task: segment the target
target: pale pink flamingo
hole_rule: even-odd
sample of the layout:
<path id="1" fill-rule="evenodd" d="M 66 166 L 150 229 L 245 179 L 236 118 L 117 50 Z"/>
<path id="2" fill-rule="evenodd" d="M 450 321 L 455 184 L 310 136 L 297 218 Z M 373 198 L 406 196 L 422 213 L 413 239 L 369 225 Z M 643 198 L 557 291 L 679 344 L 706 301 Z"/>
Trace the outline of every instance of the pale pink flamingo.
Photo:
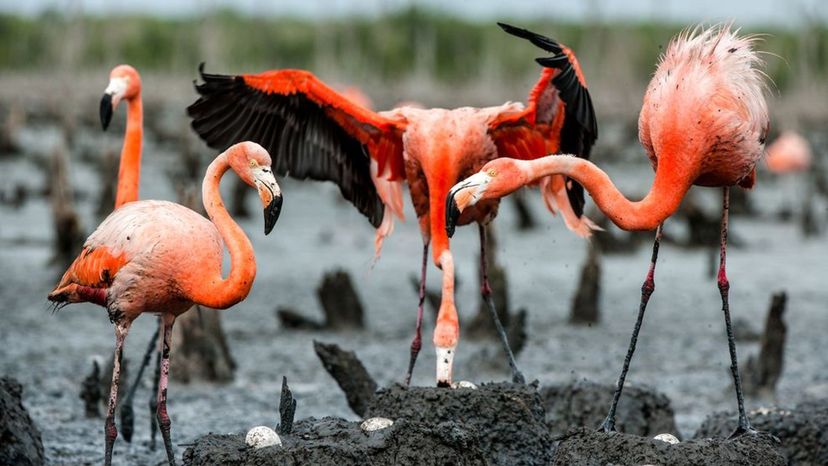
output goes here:
<path id="1" fill-rule="evenodd" d="M 344 197 L 352 202 L 377 230 L 376 252 L 393 228 L 392 213 L 402 218 L 402 182 L 407 181 L 423 239 L 420 293 L 416 327 L 406 379 L 409 383 L 421 342 L 421 328 L 429 245 L 433 242 L 432 262 L 443 271 L 442 298 L 433 339 L 437 354 L 437 385 L 452 386 L 452 363 L 459 339 L 459 323 L 454 298 L 454 265 L 445 228 L 445 197 L 452 184 L 474 172 L 490 160 L 505 156 L 529 159 L 560 151 L 587 157 L 597 136 L 597 125 L 586 82 L 573 52 L 552 39 L 501 23 L 506 32 L 527 39 L 553 55 L 538 60 L 548 65 L 530 93 L 527 107 L 514 102 L 490 108 L 425 109 L 404 107 L 378 113 L 357 105 L 331 89 L 306 70 L 280 70 L 233 76 L 201 73 L 204 83 L 196 86 L 200 98 L 188 108 L 194 130 L 212 147 L 220 149 L 243 139 L 257 141 L 270 150 L 275 160 L 274 170 L 301 179 L 329 180 L 337 183 Z M 576 183 L 566 183 L 563 175 L 544 178 L 541 190 L 549 208 L 560 211 L 568 227 L 585 237 L 594 226 L 583 214 L 583 189 Z M 498 201 L 491 201 L 472 209 L 459 219 L 461 224 L 477 222 L 480 230 L 482 283 L 481 292 L 488 305 L 507 355 L 514 381 L 523 381 L 494 308 L 487 277 L 484 227 L 497 213 Z"/>
<path id="2" fill-rule="evenodd" d="M 789 130 L 784 132 L 768 146 L 766 161 L 769 170 L 777 174 L 807 171 L 811 167 L 812 155 L 810 146 L 807 140 L 799 134 Z"/>
<path id="3" fill-rule="evenodd" d="M 255 255 L 249 239 L 226 211 L 219 190 L 220 179 L 228 169 L 233 169 L 243 181 L 258 190 L 264 207 L 265 235 L 271 231 L 279 215 L 282 201 L 281 192 L 272 172 L 270 155 L 260 146 L 249 141 L 231 146 L 208 166 L 202 189 L 203 203 L 210 220 L 185 207 L 171 202 L 147 200 L 130 202 L 111 213 L 87 240 L 80 254 L 48 297 L 57 306 L 81 302 L 89 302 L 105 307 L 115 328 L 116 343 L 111 388 L 105 427 L 105 464 L 110 464 L 117 431 L 114 421 L 120 375 L 123 344 L 133 320 L 143 313 L 161 314 L 162 345 L 161 372 L 158 388 L 157 418 L 170 464 L 176 463 L 170 438 L 170 420 L 166 410 L 167 387 L 172 326 L 176 318 L 195 304 L 217 309 L 226 309 L 243 300 L 251 289 L 256 273 Z M 226 278 L 221 274 L 224 244 L 230 252 L 231 268 Z"/>
<path id="4" fill-rule="evenodd" d="M 488 163 L 477 173 L 455 185 L 447 198 L 447 228 L 451 229 L 456 218 L 476 203 L 502 197 L 524 185 L 554 174 L 563 174 L 581 183 L 593 198 L 597 206 L 618 226 L 627 230 L 657 230 L 649 272 L 643 286 L 638 317 L 609 413 L 601 428 L 607 431 L 614 430 L 616 408 L 635 347 L 647 302 L 654 289 L 654 273 L 663 222 L 676 210 L 688 189 L 693 185 L 723 188 L 720 261 L 718 280 L 726 326 L 739 412 L 739 426 L 734 435 L 753 431 L 745 413 L 728 302 L 729 285 L 725 267 L 730 186 L 751 188 L 755 181 L 755 166 L 762 156 L 769 124 L 767 105 L 763 94 L 765 82 L 759 67 L 761 62 L 753 48 L 753 37 L 740 37 L 728 25 L 701 30 L 695 29 L 679 35 L 668 47 L 648 87 L 639 119 L 639 137 L 655 170 L 653 185 L 643 200 L 635 202 L 626 199 L 603 171 L 588 161 L 570 156 L 550 156 L 528 161 L 501 158 Z"/>

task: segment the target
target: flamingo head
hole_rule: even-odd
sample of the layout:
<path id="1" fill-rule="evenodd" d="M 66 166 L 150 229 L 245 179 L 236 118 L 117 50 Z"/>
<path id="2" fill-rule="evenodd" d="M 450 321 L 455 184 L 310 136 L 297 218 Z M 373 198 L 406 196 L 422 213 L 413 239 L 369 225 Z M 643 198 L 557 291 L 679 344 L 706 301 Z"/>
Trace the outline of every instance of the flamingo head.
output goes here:
<path id="1" fill-rule="evenodd" d="M 257 143 L 246 141 L 231 146 L 227 151 L 230 166 L 245 183 L 257 189 L 264 209 L 265 234 L 269 234 L 279 217 L 282 204 L 282 195 L 281 190 L 275 179 L 271 166 L 272 162 L 269 153 Z"/>
<path id="2" fill-rule="evenodd" d="M 522 185 L 525 179 L 524 173 L 519 160 L 507 158 L 499 158 L 489 162 L 477 173 L 454 185 L 449 192 L 446 199 L 446 230 L 449 237 L 453 236 L 458 221 L 462 213 L 468 208 L 475 205 L 482 200 L 497 199 L 512 193 Z"/>
<path id="3" fill-rule="evenodd" d="M 132 99 L 139 96 L 141 91 L 141 79 L 139 74 L 131 65 L 118 65 L 110 72 L 110 80 L 108 85 L 101 100 L 100 109 L 100 117 L 103 130 L 107 129 L 111 120 L 114 110 L 122 99 Z"/>

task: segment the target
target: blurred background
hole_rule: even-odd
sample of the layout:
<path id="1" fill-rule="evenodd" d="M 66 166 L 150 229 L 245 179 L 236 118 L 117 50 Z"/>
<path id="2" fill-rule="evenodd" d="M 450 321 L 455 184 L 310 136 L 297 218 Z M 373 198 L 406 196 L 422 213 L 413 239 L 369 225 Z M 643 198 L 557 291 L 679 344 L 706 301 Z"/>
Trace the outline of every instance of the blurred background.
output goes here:
<path id="1" fill-rule="evenodd" d="M 84 239 L 111 210 L 124 127 L 124 104 L 120 106 L 107 133 L 101 131 L 97 107 L 113 66 L 128 62 L 142 73 L 145 128 L 141 199 L 171 199 L 200 209 L 200 180 L 214 154 L 190 130 L 185 108 L 197 98 L 192 86 L 200 62 L 211 72 L 234 74 L 286 67 L 308 69 L 339 90 L 358 88 L 376 110 L 413 100 L 429 107 L 484 106 L 524 100 L 539 74 L 536 48 L 502 32 L 494 22 L 504 21 L 554 37 L 575 51 L 586 76 L 598 118 L 600 135 L 592 157 L 632 199 L 648 191 L 653 173 L 637 140 L 637 117 L 644 91 L 660 54 L 673 36 L 692 25 L 731 21 L 745 33 L 758 35 L 769 81 L 770 144 L 785 130 L 800 135 L 809 154 L 807 166 L 773 171 L 762 161 L 756 190 L 736 198 L 728 265 L 733 313 L 744 333 L 738 349 L 742 361 L 758 357 L 772 293 L 786 292 L 788 306 L 784 366 L 773 380 L 758 381 L 748 406 L 772 403 L 787 405 L 828 395 L 828 372 L 821 356 L 828 319 L 824 281 L 828 195 L 828 5 L 822 0 L 501 1 L 449 2 L 433 0 L 177 1 L 0 1 L 0 341 L 0 372 L 23 382 L 25 402 L 42 433 L 46 455 L 54 462 L 98 462 L 102 448 L 101 421 L 78 396 L 84 380 L 107 380 L 113 328 L 100 307 L 77 305 L 50 316 L 44 299 Z M 282 374 L 288 377 L 299 402 L 297 417 L 334 415 L 354 418 L 342 394 L 313 355 L 312 340 L 332 341 L 355 351 L 381 386 L 403 380 L 417 307 L 416 279 L 422 242 L 406 195 L 406 219 L 386 242 L 382 258 L 373 265 L 373 229 L 331 184 L 280 180 L 286 197 L 283 214 L 271 237 L 262 236 L 258 201 L 233 179 L 222 185 L 230 207 L 255 245 L 260 270 L 251 297 L 231 310 L 215 315 L 200 311 L 195 329 L 174 339 L 195 341 L 194 351 L 174 350 L 170 402 L 174 442 L 184 444 L 207 432 L 236 432 L 274 420 Z M 545 210 L 537 191 L 528 190 L 516 199 L 506 199 L 494 227 L 498 267 L 506 277 L 500 287 L 500 305 L 520 317 L 524 339 L 518 361 L 529 379 L 539 379 L 544 386 L 588 379 L 610 386 L 620 370 L 650 253 L 651 233 L 627 234 L 610 227 L 589 243 L 575 237 Z M 690 437 L 710 412 L 735 407 L 718 292 L 713 278 L 721 201 L 717 190 L 696 189 L 668 224 L 657 284 L 629 380 L 653 387 L 671 397 L 678 434 Z M 458 378 L 476 381 L 506 380 L 508 372 L 495 340 L 485 331 L 466 333 L 455 364 Z M 318 323 L 325 307 L 316 291 L 331 270 L 344 270 L 363 307 L 359 325 L 343 330 Z M 477 231 L 464 227 L 451 242 L 458 267 L 458 305 L 462 328 L 478 320 Z M 163 460 L 163 452 L 146 447 L 152 379 L 146 375 L 136 402 L 136 439 L 117 460 L 135 464 Z M 126 352 L 134 376 L 156 321 L 145 315 L 133 326 Z M 432 316 L 428 314 L 415 384 L 433 384 Z M 439 272 L 430 266 L 428 287 L 439 291 Z M 216 333 L 216 339 L 199 340 L 198 333 Z"/>

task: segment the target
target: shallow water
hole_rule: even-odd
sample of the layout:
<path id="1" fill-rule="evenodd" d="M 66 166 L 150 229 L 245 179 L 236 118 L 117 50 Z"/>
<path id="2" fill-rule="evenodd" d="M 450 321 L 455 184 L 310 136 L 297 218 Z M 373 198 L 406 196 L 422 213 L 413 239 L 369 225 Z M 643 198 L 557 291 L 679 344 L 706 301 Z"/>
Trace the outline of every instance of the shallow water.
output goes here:
<path id="1" fill-rule="evenodd" d="M 223 323 L 237 368 L 235 381 L 227 385 L 170 383 L 169 394 L 173 438 L 179 457 L 185 445 L 206 432 L 240 432 L 259 424 L 276 425 L 281 376 L 285 374 L 298 401 L 297 417 L 333 415 L 356 419 L 338 388 L 320 365 L 312 349 L 312 339 L 337 343 L 356 352 L 381 386 L 403 380 L 416 313 L 416 294 L 408 279 L 419 272 L 421 239 L 409 205 L 407 219 L 386 242 L 381 260 L 372 268 L 373 230 L 354 208 L 340 201 L 337 188 L 328 184 L 282 181 L 285 201 L 282 215 L 271 236 L 264 237 L 254 195 L 249 198 L 253 218 L 240 222 L 255 246 L 259 266 L 256 283 L 247 300 L 224 313 Z M 0 339 L 3 343 L 0 373 L 18 378 L 24 385 L 24 402 L 41 431 L 47 456 L 53 464 L 99 463 L 103 452 L 103 419 L 86 419 L 78 392 L 94 357 L 108 358 L 113 346 L 113 329 L 102 308 L 77 304 L 50 316 L 45 298 L 61 271 L 50 265 L 51 218 L 48 200 L 33 196 L 20 210 L 0 205 Z M 600 325 L 576 328 L 566 323 L 581 264 L 586 254 L 585 242 L 566 231 L 561 221 L 547 214 L 536 191 L 526 196 L 540 226 L 530 232 L 518 232 L 512 203 L 504 203 L 496 224 L 499 259 L 508 270 L 512 308 L 529 308 L 528 344 L 517 360 L 527 377 L 545 384 L 584 378 L 613 384 L 621 364 L 637 309 L 640 287 L 649 259 L 649 244 L 632 254 L 604 256 Z M 828 292 L 824 273 L 828 250 L 825 235 L 803 240 L 796 223 L 781 223 L 772 215 L 798 190 L 796 183 L 761 180 L 753 200 L 764 213 L 756 218 L 733 217 L 732 233 L 743 245 L 728 251 L 732 312 L 761 330 L 772 292 L 784 289 L 789 293 L 785 369 L 778 387 L 778 402 L 788 406 L 808 397 L 828 396 L 828 370 L 822 350 L 826 344 Z M 672 398 L 680 431 L 689 436 L 710 411 L 735 408 L 720 300 L 715 281 L 707 276 L 707 252 L 664 245 L 660 254 L 656 284 L 628 382 L 650 384 Z M 509 373 L 498 359 L 496 342 L 462 339 L 462 324 L 475 314 L 478 303 L 476 276 L 478 242 L 475 227 L 460 228 L 452 243 L 460 281 L 457 298 L 461 321 L 461 342 L 455 362 L 455 378 L 476 381 L 505 380 Z M 292 307 L 314 318 L 320 315 L 314 291 L 324 272 L 337 266 L 350 272 L 365 306 L 367 330 L 352 333 L 298 332 L 281 330 L 273 311 L 279 306 Z M 136 431 L 131 445 L 118 438 L 114 461 L 122 465 L 164 462 L 163 446 L 152 452 L 147 449 L 149 376 L 136 397 Z M 171 152 L 150 141 L 145 149 L 141 198 L 175 199 L 167 174 L 181 163 Z M 93 213 L 100 183 L 94 167 L 73 158 L 70 176 L 80 200 L 77 206 L 87 232 L 97 223 Z M 20 183 L 38 191 L 46 181 L 35 158 L 0 159 L 1 189 Z M 646 165 L 626 166 L 604 165 L 625 193 L 643 193 L 652 177 Z M 137 320 L 127 342 L 125 355 L 134 365 L 139 361 L 156 321 L 149 315 Z M 433 384 L 435 358 L 429 342 L 433 321 L 427 312 L 424 347 L 412 383 Z M 719 212 L 717 191 L 696 188 L 709 212 Z M 757 352 L 758 344 L 738 343 L 740 361 Z M 94 143 L 118 150 L 116 133 Z M 429 267 L 429 287 L 439 288 L 439 270 Z M 684 227 L 679 220 L 667 224 L 668 231 L 681 236 Z M 749 409 L 768 401 L 748 400 Z"/>

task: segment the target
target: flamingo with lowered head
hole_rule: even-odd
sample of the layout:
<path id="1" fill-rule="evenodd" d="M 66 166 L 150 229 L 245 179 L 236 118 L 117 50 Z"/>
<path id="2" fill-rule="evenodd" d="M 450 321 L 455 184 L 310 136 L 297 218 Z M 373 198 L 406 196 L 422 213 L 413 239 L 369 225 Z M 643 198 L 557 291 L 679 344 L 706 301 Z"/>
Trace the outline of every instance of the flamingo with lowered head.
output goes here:
<path id="1" fill-rule="evenodd" d="M 739 423 L 734 435 L 753 431 L 745 412 L 728 301 L 729 282 L 725 271 L 728 223 L 729 189 L 735 185 L 750 189 L 755 181 L 755 166 L 762 156 L 769 124 L 767 105 L 763 94 L 765 83 L 752 37 L 739 37 L 729 24 L 699 31 L 695 29 L 681 34 L 670 43 L 647 89 L 639 119 L 639 137 L 655 170 L 655 177 L 650 190 L 642 201 L 633 202 L 626 199 L 603 171 L 588 161 L 570 156 L 549 156 L 529 161 L 501 158 L 488 163 L 477 173 L 455 185 L 446 199 L 447 226 L 449 230 L 464 211 L 478 203 L 500 198 L 526 184 L 551 175 L 565 175 L 583 185 L 598 206 L 616 225 L 627 230 L 657 230 L 649 271 L 644 283 L 638 317 L 608 415 L 601 427 L 606 431 L 614 430 L 616 408 L 635 347 L 647 302 L 654 289 L 654 274 L 663 222 L 676 210 L 691 185 L 723 188 L 723 207 L 718 281 L 726 327 L 739 413 Z"/>
<path id="2" fill-rule="evenodd" d="M 176 463 L 170 438 L 170 420 L 166 410 L 167 387 L 172 327 L 177 316 L 196 304 L 224 310 L 243 300 L 251 289 L 256 273 L 255 255 L 249 239 L 226 211 L 219 190 L 220 178 L 230 168 L 245 182 L 258 190 L 264 207 L 265 235 L 271 231 L 279 215 L 282 202 L 281 191 L 271 170 L 271 160 L 267 151 L 255 143 L 243 142 L 233 146 L 216 158 L 207 169 L 202 188 L 203 203 L 210 220 L 185 207 L 172 202 L 147 200 L 130 202 L 110 214 L 87 240 L 82 251 L 47 298 L 58 306 L 81 302 L 89 302 L 105 307 L 115 328 L 116 343 L 112 381 L 105 427 L 105 465 L 111 464 L 112 451 L 117 432 L 114 421 L 124 340 L 134 319 L 144 313 L 159 313 L 162 318 L 163 345 L 158 393 L 157 418 L 170 464 Z M 232 268 L 226 278 L 221 274 L 224 244 L 229 249 Z"/>
<path id="3" fill-rule="evenodd" d="M 423 249 L 418 314 L 406 380 L 408 385 L 421 344 L 421 328 L 429 245 L 433 243 L 433 263 L 443 271 L 442 298 L 433 339 L 437 354 L 437 386 L 452 386 L 452 364 L 459 337 L 459 323 L 454 298 L 454 264 L 445 227 L 445 197 L 452 185 L 495 158 L 506 156 L 529 159 L 560 151 L 587 157 L 597 136 L 596 119 L 583 75 L 573 52 L 551 39 L 501 23 L 504 31 L 536 43 L 554 56 L 540 59 L 549 64 L 530 93 L 527 107 L 515 102 L 488 108 L 427 109 L 404 107 L 376 113 L 341 96 L 308 72 L 300 70 L 276 70 L 253 75 L 228 76 L 200 72 L 204 83 L 195 86 L 201 97 L 187 109 L 194 129 L 209 145 L 219 150 L 242 139 L 257 141 L 273 153 L 276 172 L 302 179 L 328 180 L 337 183 L 344 197 L 352 202 L 377 229 L 376 250 L 378 255 L 382 239 L 393 231 L 392 213 L 402 218 L 402 182 L 407 181 L 423 239 Z M 550 209 L 559 210 L 569 228 L 586 237 L 594 226 L 583 214 L 583 189 L 576 183 L 567 183 L 562 175 L 544 178 L 541 189 Z M 497 214 L 497 199 L 472 208 L 459 219 L 460 224 L 476 222 L 480 225 L 482 286 L 481 290 L 504 346 L 515 381 L 523 381 L 494 308 L 486 272 L 486 240 L 483 226 Z"/>

